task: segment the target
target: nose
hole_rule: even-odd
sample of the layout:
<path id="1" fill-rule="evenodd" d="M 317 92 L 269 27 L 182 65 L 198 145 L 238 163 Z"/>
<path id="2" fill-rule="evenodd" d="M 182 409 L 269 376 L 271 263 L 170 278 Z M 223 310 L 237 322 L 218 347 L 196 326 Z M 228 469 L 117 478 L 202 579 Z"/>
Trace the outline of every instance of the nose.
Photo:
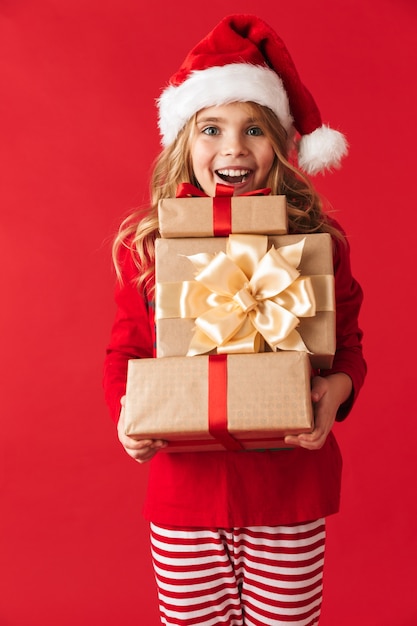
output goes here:
<path id="1" fill-rule="evenodd" d="M 237 132 L 227 133 L 227 134 L 224 138 L 222 149 L 222 154 L 229 156 L 234 156 L 234 157 L 247 154 L 248 150 L 245 139 L 245 137 L 240 133 Z"/>

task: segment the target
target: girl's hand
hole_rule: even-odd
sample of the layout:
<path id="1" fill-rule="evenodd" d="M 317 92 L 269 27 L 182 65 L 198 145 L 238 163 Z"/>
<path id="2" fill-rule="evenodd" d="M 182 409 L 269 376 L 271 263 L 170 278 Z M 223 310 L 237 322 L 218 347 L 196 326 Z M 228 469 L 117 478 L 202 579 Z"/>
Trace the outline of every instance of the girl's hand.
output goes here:
<path id="1" fill-rule="evenodd" d="M 315 424 L 312 432 L 294 436 L 290 435 L 285 437 L 285 443 L 294 446 L 298 446 L 312 450 L 318 450 L 323 446 L 330 431 L 334 423 L 339 406 L 349 398 L 352 390 L 352 382 L 349 376 L 343 373 L 337 373 L 326 377 L 315 376 L 312 380 L 311 398 L 314 406 L 314 420 Z"/>
<path id="2" fill-rule="evenodd" d="M 125 414 L 124 410 L 125 400 L 125 396 L 121 400 L 122 407 L 117 426 L 118 438 L 128 455 L 140 463 L 146 462 L 152 459 L 155 454 L 162 448 L 166 447 L 167 443 L 162 440 L 155 440 L 149 439 L 137 440 L 125 434 Z"/>

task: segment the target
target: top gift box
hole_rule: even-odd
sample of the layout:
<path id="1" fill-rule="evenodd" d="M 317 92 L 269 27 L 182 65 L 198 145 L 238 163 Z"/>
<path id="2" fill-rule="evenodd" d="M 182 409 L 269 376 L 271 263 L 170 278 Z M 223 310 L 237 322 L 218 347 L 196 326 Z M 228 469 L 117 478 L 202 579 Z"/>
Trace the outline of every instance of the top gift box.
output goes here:
<path id="1" fill-rule="evenodd" d="M 287 233 L 287 216 L 286 197 L 282 195 L 247 195 L 249 196 L 181 197 L 164 199 L 159 202 L 158 211 L 160 236 L 166 238 L 210 237 L 249 233 L 255 234 L 278 235 Z"/>

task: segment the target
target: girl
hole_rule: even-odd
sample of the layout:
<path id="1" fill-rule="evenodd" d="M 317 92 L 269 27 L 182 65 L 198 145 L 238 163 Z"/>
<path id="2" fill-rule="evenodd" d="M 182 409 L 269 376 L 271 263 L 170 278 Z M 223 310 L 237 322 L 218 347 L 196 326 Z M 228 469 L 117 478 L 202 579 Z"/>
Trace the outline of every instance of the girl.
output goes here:
<path id="1" fill-rule="evenodd" d="M 323 518 L 338 511 L 342 459 L 331 426 L 347 416 L 364 381 L 366 367 L 362 354 L 358 316 L 362 298 L 361 288 L 351 275 L 348 245 L 338 224 L 324 212 L 317 194 L 302 169 L 311 174 L 338 165 L 347 148 L 343 135 L 322 125 L 316 103 L 301 82 L 285 47 L 274 31 L 255 16 L 236 15 L 227 17 L 191 51 L 159 101 L 159 121 L 164 147 L 153 171 L 151 209 L 137 212 L 124 221 L 114 244 L 114 260 L 119 280 L 116 290 L 117 314 L 107 352 L 104 381 L 107 402 L 118 427 L 118 436 L 127 453 L 141 463 L 152 459 L 144 514 L 151 523 L 152 552 L 160 605 L 161 622 L 166 625 L 247 626 L 284 625 L 317 626 L 321 608 L 325 527 Z M 190 182 L 212 197 L 217 183 L 231 186 L 235 195 L 265 187 L 287 197 L 290 233 L 330 232 L 333 240 L 337 314 L 337 350 L 331 370 L 315 372 L 311 393 L 316 423 L 312 433 L 286 437 L 291 449 L 271 451 L 181 453 L 171 454 L 162 451 L 167 442 L 131 439 L 124 434 L 123 400 L 128 359 L 154 357 L 153 293 L 154 289 L 154 242 L 158 234 L 157 204 L 160 199 L 174 196 L 179 183 Z M 293 155 L 295 130 L 299 133 L 298 156 Z"/>

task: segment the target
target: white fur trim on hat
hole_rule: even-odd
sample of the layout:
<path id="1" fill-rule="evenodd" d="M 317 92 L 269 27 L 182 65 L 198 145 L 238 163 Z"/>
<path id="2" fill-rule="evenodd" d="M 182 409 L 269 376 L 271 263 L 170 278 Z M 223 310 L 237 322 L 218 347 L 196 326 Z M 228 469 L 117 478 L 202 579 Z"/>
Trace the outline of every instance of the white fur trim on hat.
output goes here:
<path id="1" fill-rule="evenodd" d="M 348 144 L 343 134 L 324 125 L 309 134 L 302 136 L 298 148 L 298 165 L 307 173 L 313 175 L 321 171 L 328 170 L 334 167 L 339 168 L 341 159 L 348 153 Z"/>
<path id="2" fill-rule="evenodd" d="M 175 140 L 179 132 L 193 115 L 204 108 L 221 105 L 238 101 L 247 102 L 251 101 L 270 108 L 277 116 L 284 128 L 290 133 L 293 122 L 289 106 L 288 98 L 282 82 L 277 73 L 267 67 L 245 63 L 233 63 L 225 66 L 215 66 L 202 70 L 192 71 L 184 82 L 177 86 L 171 85 L 165 89 L 158 101 L 159 113 L 159 126 L 162 138 L 162 144 L 167 147 Z"/>

